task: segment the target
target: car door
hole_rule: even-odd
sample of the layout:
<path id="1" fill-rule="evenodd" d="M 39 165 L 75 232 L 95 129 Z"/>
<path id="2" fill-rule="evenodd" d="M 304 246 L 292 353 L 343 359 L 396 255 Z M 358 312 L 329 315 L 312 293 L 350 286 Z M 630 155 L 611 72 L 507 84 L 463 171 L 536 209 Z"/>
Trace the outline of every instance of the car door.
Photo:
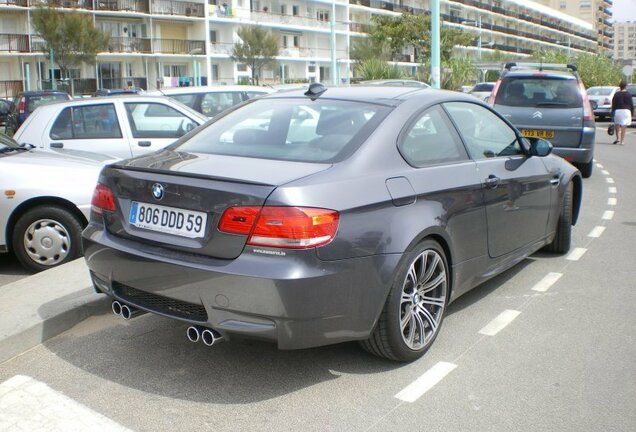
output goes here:
<path id="1" fill-rule="evenodd" d="M 131 148 L 133 156 L 139 155 L 164 148 L 186 133 L 197 127 L 199 123 L 175 108 L 162 102 L 130 101 L 132 102 L 124 102 L 125 113 L 132 142 Z"/>
<path id="2" fill-rule="evenodd" d="M 488 233 L 488 250 L 491 257 L 499 257 L 545 237 L 550 208 L 550 201 L 553 178 L 546 168 L 541 158 L 527 156 L 525 149 L 521 147 L 518 133 L 492 111 L 484 106 L 467 102 L 450 102 L 443 105 L 453 120 L 472 159 L 475 160 L 482 184 L 486 209 Z"/>
<path id="3" fill-rule="evenodd" d="M 59 149 L 89 151 L 108 155 L 120 158 L 130 158 L 132 154 L 129 143 L 122 131 L 122 120 L 113 102 L 108 103 L 100 103 L 67 107 L 58 112 L 50 128 L 43 133 L 43 140 L 45 147 L 53 150 Z"/>

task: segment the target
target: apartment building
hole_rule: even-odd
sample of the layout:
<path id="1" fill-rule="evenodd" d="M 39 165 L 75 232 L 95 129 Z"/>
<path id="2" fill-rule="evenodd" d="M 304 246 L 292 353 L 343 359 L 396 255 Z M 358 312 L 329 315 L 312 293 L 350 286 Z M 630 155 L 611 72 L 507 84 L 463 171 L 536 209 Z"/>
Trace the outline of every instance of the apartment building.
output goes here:
<path id="1" fill-rule="evenodd" d="M 600 49 L 608 52 L 612 50 L 612 45 L 611 41 L 612 37 L 612 13 L 610 9 L 614 0 L 535 0 L 538 2 L 564 13 L 581 19 L 593 25 L 597 35 L 597 39 Z"/>
<path id="2" fill-rule="evenodd" d="M 231 60 L 232 45 L 238 41 L 237 30 L 242 26 L 257 25 L 269 30 L 278 38 L 280 49 L 276 68 L 264 72 L 263 80 L 272 83 L 302 81 L 347 82 L 352 75 L 349 51 L 356 38 L 364 38 L 374 15 L 398 15 L 404 12 L 419 14 L 430 13 L 430 0 L 398 0 L 394 2 L 373 0 L 210 0 L 204 1 L 156 0 L 53 0 L 58 7 L 91 15 L 96 26 L 112 36 L 108 51 L 98 54 L 95 65 L 83 65 L 70 73 L 77 93 L 89 93 L 98 88 L 119 88 L 131 85 L 147 89 L 198 84 L 222 84 L 237 83 L 251 76 L 248 68 Z M 441 1 L 442 25 L 462 29 L 476 35 L 473 46 L 458 47 L 459 52 L 479 58 L 489 52 L 502 51 L 512 59 L 527 56 L 537 49 L 558 49 L 572 52 L 597 50 L 597 37 L 592 24 L 532 1 L 522 0 L 477 0 Z M 9 97 L 22 89 L 50 88 L 50 71 L 60 80 L 59 69 L 49 63 L 49 56 L 30 24 L 31 11 L 40 0 L 0 0 L 0 97 Z M 417 52 L 405 50 L 392 60 L 414 72 L 419 66 Z M 68 80 L 57 83 L 63 86 L 68 85 Z"/>
<path id="3" fill-rule="evenodd" d="M 613 58 L 622 61 L 631 61 L 636 63 L 636 22 L 614 22 L 613 51 Z"/>

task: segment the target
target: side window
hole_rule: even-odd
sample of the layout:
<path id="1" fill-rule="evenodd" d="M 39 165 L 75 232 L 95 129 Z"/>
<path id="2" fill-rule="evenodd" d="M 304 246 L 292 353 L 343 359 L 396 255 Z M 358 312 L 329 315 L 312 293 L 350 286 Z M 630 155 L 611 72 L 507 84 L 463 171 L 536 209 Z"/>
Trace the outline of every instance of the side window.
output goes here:
<path id="1" fill-rule="evenodd" d="M 97 139 L 120 138 L 122 137 L 121 129 L 117 117 L 114 104 L 103 104 L 101 105 L 95 105 L 66 108 L 59 114 L 51 129 L 50 136 L 51 139 Z"/>
<path id="2" fill-rule="evenodd" d="M 132 134 L 134 138 L 178 138 L 198 126 L 194 121 L 177 110 L 169 106 L 158 103 L 125 103 L 127 117 L 129 121 Z"/>
<path id="3" fill-rule="evenodd" d="M 214 117 L 226 109 L 231 107 L 241 102 L 242 102 L 242 97 L 240 92 L 217 92 L 213 93 L 208 93 L 204 95 L 201 104 L 201 112 L 208 117 Z"/>
<path id="4" fill-rule="evenodd" d="M 409 127 L 398 145 L 398 149 L 406 161 L 413 166 L 420 167 L 435 164 L 467 160 L 467 155 L 458 136 L 441 107 L 437 106 L 425 111 Z"/>
<path id="5" fill-rule="evenodd" d="M 524 153 L 518 141 L 516 132 L 495 114 L 485 107 L 475 104 L 463 102 L 451 102 L 444 105 L 458 129 L 471 157 L 476 160 L 494 157 L 520 155 Z"/>
<path id="6" fill-rule="evenodd" d="M 183 94 L 181 95 L 175 95 L 169 96 L 173 99 L 195 110 L 195 106 L 197 98 L 197 94 Z"/>

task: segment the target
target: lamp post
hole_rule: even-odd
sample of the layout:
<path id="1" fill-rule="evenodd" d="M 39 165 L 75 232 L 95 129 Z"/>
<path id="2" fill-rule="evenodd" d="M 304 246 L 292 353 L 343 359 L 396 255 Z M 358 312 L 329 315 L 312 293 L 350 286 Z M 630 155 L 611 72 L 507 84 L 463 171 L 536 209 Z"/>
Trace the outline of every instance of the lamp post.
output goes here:
<path id="1" fill-rule="evenodd" d="M 567 56 L 569 60 L 571 56 L 571 39 L 568 35 L 567 44 Z M 564 41 L 557 41 L 556 43 L 559 45 L 564 45 L 567 43 Z"/>
<path id="2" fill-rule="evenodd" d="M 335 0 L 332 0 L 331 25 L 331 52 L 332 74 L 332 82 L 334 86 L 338 84 L 337 72 L 338 64 L 337 66 L 336 45 L 336 24 L 335 17 L 336 11 L 335 4 Z"/>
<path id="3" fill-rule="evenodd" d="M 440 88 L 441 79 L 440 60 L 440 0 L 431 0 L 431 60 L 430 58 L 431 65 L 431 86 L 436 89 Z"/>
<path id="4" fill-rule="evenodd" d="M 472 25 L 477 27 L 478 29 L 478 41 L 477 50 L 478 60 L 481 60 L 482 40 L 482 24 L 481 15 L 479 15 L 477 21 L 462 21 L 461 24 L 464 25 Z"/>

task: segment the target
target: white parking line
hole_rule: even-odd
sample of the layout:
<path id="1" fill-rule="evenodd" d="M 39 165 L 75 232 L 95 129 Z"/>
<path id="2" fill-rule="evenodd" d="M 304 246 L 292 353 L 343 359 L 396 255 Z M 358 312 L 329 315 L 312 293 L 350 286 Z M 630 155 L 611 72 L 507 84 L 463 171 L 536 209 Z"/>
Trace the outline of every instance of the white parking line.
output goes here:
<path id="1" fill-rule="evenodd" d="M 560 279 L 563 274 L 555 272 L 550 272 L 540 281 L 531 289 L 539 292 L 545 292 L 555 283 Z"/>
<path id="2" fill-rule="evenodd" d="M 577 261 L 584 255 L 587 250 L 586 248 L 576 248 L 565 258 L 568 260 L 573 261 Z"/>
<path id="3" fill-rule="evenodd" d="M 599 168 L 604 168 L 604 166 L 602 164 L 598 163 L 596 163 L 596 166 Z"/>
<path id="4" fill-rule="evenodd" d="M 601 226 L 596 226 L 588 235 L 588 237 L 596 238 L 600 237 L 606 228 L 607 227 Z"/>
<path id="5" fill-rule="evenodd" d="M 602 170 L 602 174 L 607 175 L 609 175 L 609 172 L 606 170 Z"/>
<path id="6" fill-rule="evenodd" d="M 608 198 L 608 205 L 609 205 L 613 206 L 617 204 L 617 198 L 611 197 L 612 198 Z"/>
<path id="7" fill-rule="evenodd" d="M 617 188 L 615 187 L 609 187 L 608 190 L 609 193 L 612 194 L 616 194 L 617 192 Z"/>
<path id="8" fill-rule="evenodd" d="M 607 177 L 606 180 L 607 183 L 613 184 L 615 183 L 613 178 L 609 177 Z"/>
<path id="9" fill-rule="evenodd" d="M 603 213 L 602 218 L 604 220 L 611 220 L 613 217 L 615 212 L 611 210 L 608 210 Z"/>
<path id="10" fill-rule="evenodd" d="M 49 431 L 53 430 L 76 431 L 130 431 L 124 427 L 104 416 L 62 394 L 50 388 L 44 383 L 27 376 L 18 375 L 0 384 L 0 430 L 32 430 Z"/>
<path id="11" fill-rule="evenodd" d="M 495 335 L 513 321 L 521 312 L 513 310 L 506 310 L 499 315 L 479 331 L 478 333 L 489 336 L 493 336 Z"/>
<path id="12" fill-rule="evenodd" d="M 439 362 L 430 369 L 394 396 L 396 398 L 406 402 L 415 402 L 424 394 L 439 382 L 453 370 L 458 366 L 447 362 Z"/>

